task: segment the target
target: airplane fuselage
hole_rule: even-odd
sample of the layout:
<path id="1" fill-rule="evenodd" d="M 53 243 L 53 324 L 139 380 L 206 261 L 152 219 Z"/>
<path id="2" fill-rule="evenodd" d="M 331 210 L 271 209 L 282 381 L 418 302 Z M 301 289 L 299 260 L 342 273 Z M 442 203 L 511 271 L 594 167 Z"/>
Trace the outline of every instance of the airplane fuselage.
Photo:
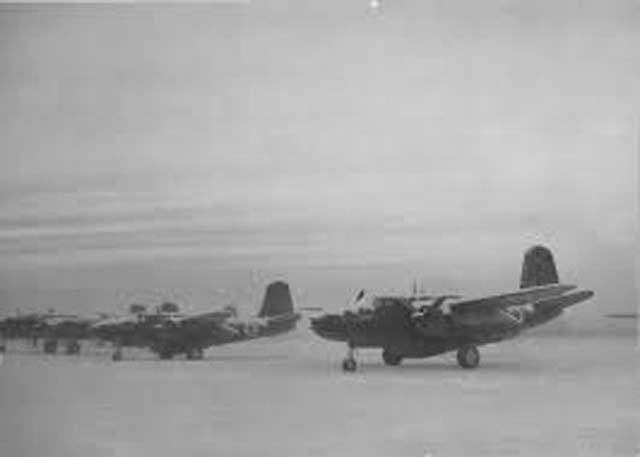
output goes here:
<path id="1" fill-rule="evenodd" d="M 457 315 L 438 312 L 422 317 L 416 317 L 416 310 L 408 303 L 399 300 L 392 303 L 387 303 L 373 310 L 362 310 L 340 314 L 329 314 L 312 320 L 312 330 L 320 336 L 326 339 L 345 342 L 352 348 L 382 348 L 390 350 L 400 356 L 407 358 L 423 358 L 453 350 L 464 344 L 483 345 L 516 336 L 522 329 L 527 328 L 526 323 L 517 317 L 496 312 L 485 312 L 472 315 L 468 313 Z"/>

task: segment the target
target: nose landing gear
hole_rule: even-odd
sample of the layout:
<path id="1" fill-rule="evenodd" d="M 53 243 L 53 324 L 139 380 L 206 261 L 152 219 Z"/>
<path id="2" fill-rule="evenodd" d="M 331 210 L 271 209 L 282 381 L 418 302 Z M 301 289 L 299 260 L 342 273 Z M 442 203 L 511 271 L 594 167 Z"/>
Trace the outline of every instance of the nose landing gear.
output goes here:
<path id="1" fill-rule="evenodd" d="M 357 363 L 354 355 L 355 349 L 353 345 L 349 343 L 348 350 L 348 354 L 346 358 L 342 361 L 342 367 L 343 371 L 348 372 L 354 372 L 357 367 Z"/>

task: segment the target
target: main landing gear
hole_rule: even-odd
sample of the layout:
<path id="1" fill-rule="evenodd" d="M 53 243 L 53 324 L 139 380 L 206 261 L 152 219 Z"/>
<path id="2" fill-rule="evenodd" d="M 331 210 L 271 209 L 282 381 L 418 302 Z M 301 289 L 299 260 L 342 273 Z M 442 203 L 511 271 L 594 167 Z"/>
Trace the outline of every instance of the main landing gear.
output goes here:
<path id="1" fill-rule="evenodd" d="M 382 357 L 385 364 L 391 366 L 397 366 L 401 364 L 403 357 L 393 352 L 387 348 L 385 348 L 382 353 Z"/>
<path id="2" fill-rule="evenodd" d="M 57 352 L 58 346 L 58 341 L 54 339 L 49 339 L 44 341 L 44 352 L 47 354 L 54 354 Z"/>
<path id="3" fill-rule="evenodd" d="M 121 344 L 116 344 L 114 347 L 114 351 L 112 355 L 112 361 L 121 361 L 123 357 L 123 348 Z"/>
<path id="4" fill-rule="evenodd" d="M 347 358 L 343 359 L 342 366 L 343 371 L 348 372 L 354 372 L 357 367 L 357 363 L 354 355 L 355 349 L 350 343 L 348 349 L 348 353 Z"/>
<path id="5" fill-rule="evenodd" d="M 65 350 L 66 348 L 66 353 L 70 355 L 76 355 L 80 353 L 81 349 L 80 343 L 76 340 L 72 340 L 67 343 Z"/>
<path id="6" fill-rule="evenodd" d="M 477 367 L 480 361 L 480 357 L 478 349 L 473 345 L 464 345 L 459 348 L 457 352 L 457 360 L 459 365 L 463 368 L 468 369 L 472 369 Z"/>
<path id="7" fill-rule="evenodd" d="M 199 347 L 194 347 L 196 348 L 191 348 L 187 350 L 186 355 L 187 360 L 202 360 L 204 357 L 204 353 L 203 348 Z"/>

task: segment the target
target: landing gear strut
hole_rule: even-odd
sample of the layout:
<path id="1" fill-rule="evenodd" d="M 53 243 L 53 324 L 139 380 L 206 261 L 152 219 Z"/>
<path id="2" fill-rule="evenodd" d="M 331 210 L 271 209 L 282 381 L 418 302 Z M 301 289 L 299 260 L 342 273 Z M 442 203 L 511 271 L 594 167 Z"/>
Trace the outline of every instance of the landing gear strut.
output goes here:
<path id="1" fill-rule="evenodd" d="M 68 342 L 66 346 L 66 353 L 72 355 L 79 354 L 81 349 L 80 343 L 76 340 L 71 340 L 73 341 Z"/>
<path id="2" fill-rule="evenodd" d="M 171 350 L 166 349 L 162 349 L 161 351 L 160 349 L 159 355 L 160 359 L 165 360 L 169 360 L 173 358 L 174 354 Z"/>
<path id="3" fill-rule="evenodd" d="M 355 348 L 350 344 L 349 343 L 348 349 L 348 353 L 347 358 L 344 359 L 342 363 L 342 367 L 343 371 L 348 372 L 353 372 L 357 369 L 357 364 L 356 360 L 354 356 Z"/>
<path id="4" fill-rule="evenodd" d="M 123 357 L 123 351 L 122 346 L 118 344 L 118 345 L 115 346 L 114 351 L 112 355 L 112 360 L 115 361 L 121 361 Z"/>
<path id="5" fill-rule="evenodd" d="M 472 369 L 477 367 L 480 361 L 480 357 L 478 349 L 473 345 L 463 345 L 458 349 L 457 356 L 457 360 L 459 365 L 463 368 L 468 369 Z"/>
<path id="6" fill-rule="evenodd" d="M 57 352 L 58 344 L 57 340 L 53 339 L 48 339 L 50 340 L 45 340 L 44 345 L 44 352 L 47 354 L 54 354 Z"/>
<path id="7" fill-rule="evenodd" d="M 199 347 L 195 347 L 188 350 L 187 349 L 186 356 L 187 360 L 202 360 L 204 356 L 204 353 L 203 348 Z"/>

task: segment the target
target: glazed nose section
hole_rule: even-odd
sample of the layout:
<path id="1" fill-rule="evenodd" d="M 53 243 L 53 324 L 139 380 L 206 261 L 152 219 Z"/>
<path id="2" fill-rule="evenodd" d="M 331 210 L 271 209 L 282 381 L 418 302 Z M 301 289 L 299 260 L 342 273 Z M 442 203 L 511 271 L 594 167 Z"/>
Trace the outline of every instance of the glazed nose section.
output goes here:
<path id="1" fill-rule="evenodd" d="M 332 339 L 340 339 L 344 332 L 344 324 L 340 316 L 334 315 L 326 315 L 310 319 L 312 329 L 317 334 L 322 337 Z"/>
<path id="2" fill-rule="evenodd" d="M 311 325 L 311 329 L 316 333 L 322 336 L 325 333 L 330 330 L 330 323 L 328 319 L 329 316 L 320 316 L 322 317 L 311 318 L 310 321 Z"/>

